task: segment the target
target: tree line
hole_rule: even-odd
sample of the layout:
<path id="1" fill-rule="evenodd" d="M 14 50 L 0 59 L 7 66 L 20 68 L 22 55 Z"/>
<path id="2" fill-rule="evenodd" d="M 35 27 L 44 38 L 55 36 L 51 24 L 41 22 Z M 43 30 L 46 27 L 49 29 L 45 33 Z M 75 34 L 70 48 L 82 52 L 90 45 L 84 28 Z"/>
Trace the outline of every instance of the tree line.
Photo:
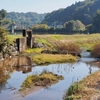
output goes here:
<path id="1" fill-rule="evenodd" d="M 58 32 L 73 33 L 78 33 L 76 32 L 81 33 L 81 32 L 84 33 L 97 33 L 98 32 L 99 34 L 100 30 L 100 10 L 97 10 L 94 15 L 93 18 L 92 22 L 90 22 L 92 23 L 88 25 L 84 25 L 80 20 L 71 20 L 64 23 L 63 28 L 57 28 L 54 26 L 50 27 L 46 24 L 38 24 L 34 25 L 31 29 L 35 32 Z"/>
<path id="2" fill-rule="evenodd" d="M 68 21 L 71 20 L 80 20 L 83 24 L 87 25 L 92 23 L 90 22 L 92 22 L 94 13 L 99 9 L 100 9 L 100 5 L 98 4 L 100 4 L 100 0 L 85 0 L 83 1 L 75 2 L 75 4 L 70 5 L 72 6 L 65 7 L 67 8 L 57 10 L 47 14 L 45 17 L 45 19 L 41 22 L 45 23 L 44 22 L 48 24 L 49 25 L 53 25 L 51 24 L 55 22 L 54 21 L 62 22 L 63 24 Z"/>

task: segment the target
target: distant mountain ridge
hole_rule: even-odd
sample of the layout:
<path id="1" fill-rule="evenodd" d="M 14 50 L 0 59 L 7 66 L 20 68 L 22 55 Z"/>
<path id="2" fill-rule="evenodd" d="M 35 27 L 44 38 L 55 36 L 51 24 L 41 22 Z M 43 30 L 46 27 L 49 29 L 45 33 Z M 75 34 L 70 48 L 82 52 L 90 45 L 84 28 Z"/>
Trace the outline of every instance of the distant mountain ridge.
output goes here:
<path id="1" fill-rule="evenodd" d="M 91 24 L 93 17 L 94 13 L 99 9 L 100 9 L 100 0 L 87 0 L 80 2 L 75 2 L 77 3 L 73 4 L 70 6 L 64 9 L 60 9 L 47 14 L 45 17 L 45 18 L 42 22 L 44 23 L 51 24 L 55 22 L 59 22 L 64 23 L 70 20 L 80 20 L 83 24 L 88 25 L 86 24 Z"/>
<path id="2" fill-rule="evenodd" d="M 15 22 L 17 24 L 26 25 L 30 25 L 38 23 L 42 23 L 41 22 L 44 18 L 46 14 L 47 13 L 41 14 L 40 14 L 33 12 L 22 13 L 16 12 L 10 12 L 9 14 L 8 12 L 6 18 L 11 20 Z"/>
<path id="3" fill-rule="evenodd" d="M 66 7 L 65 9 L 61 9 L 54 11 L 50 13 L 39 14 L 35 12 L 21 13 L 17 12 L 13 12 L 7 13 L 7 17 L 5 18 L 12 20 L 17 24 L 26 26 L 30 26 L 37 23 L 47 23 L 48 25 L 52 25 L 57 24 L 55 25 L 59 24 L 58 25 L 62 24 L 62 25 L 66 22 L 70 20 L 79 20 L 84 24 L 86 25 L 91 24 L 92 20 L 93 20 L 93 16 L 96 11 L 100 9 L 100 0 L 84 0 L 86 1 L 76 2 L 76 3 L 71 5 L 71 6 Z"/>

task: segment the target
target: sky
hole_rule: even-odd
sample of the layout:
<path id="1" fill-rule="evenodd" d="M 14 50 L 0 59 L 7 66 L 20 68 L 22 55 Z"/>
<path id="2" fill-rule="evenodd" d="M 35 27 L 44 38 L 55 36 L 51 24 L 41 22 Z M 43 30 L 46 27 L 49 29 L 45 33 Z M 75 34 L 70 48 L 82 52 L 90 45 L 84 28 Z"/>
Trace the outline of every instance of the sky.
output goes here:
<path id="1" fill-rule="evenodd" d="M 13 12 L 11 11 L 18 12 L 26 12 L 24 13 L 29 12 L 45 13 L 52 12 L 52 11 L 57 10 L 61 8 L 65 8 L 73 4 L 75 4 L 75 2 L 81 1 L 85 1 L 83 0 L 1 0 L 0 3 L 0 10 L 3 9 L 4 9 L 8 12 Z"/>

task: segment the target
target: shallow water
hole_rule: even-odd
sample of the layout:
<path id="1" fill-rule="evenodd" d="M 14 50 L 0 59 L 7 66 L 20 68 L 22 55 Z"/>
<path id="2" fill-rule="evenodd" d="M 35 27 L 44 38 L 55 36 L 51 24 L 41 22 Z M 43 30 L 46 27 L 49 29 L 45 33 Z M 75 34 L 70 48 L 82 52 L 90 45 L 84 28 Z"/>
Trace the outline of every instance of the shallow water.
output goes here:
<path id="1" fill-rule="evenodd" d="M 17 71 L 14 71 L 11 73 L 10 74 L 11 77 L 7 80 L 7 83 L 0 85 L 0 100 L 63 100 L 63 97 L 66 91 L 72 83 L 78 81 L 82 79 L 88 75 L 100 69 L 98 64 L 93 64 L 98 62 L 91 63 L 96 60 L 92 58 L 82 58 L 77 62 L 72 64 L 68 63 L 60 64 L 51 64 L 47 66 L 31 66 L 30 68 L 27 63 L 25 59 L 25 65 L 21 66 L 14 66 Z M 46 88 L 44 88 L 28 95 L 24 97 L 21 96 L 18 92 L 23 82 L 27 77 L 28 75 L 39 74 L 44 71 L 45 69 L 46 71 L 56 73 L 56 74 L 64 76 L 64 80 L 59 81 L 58 83 Z"/>

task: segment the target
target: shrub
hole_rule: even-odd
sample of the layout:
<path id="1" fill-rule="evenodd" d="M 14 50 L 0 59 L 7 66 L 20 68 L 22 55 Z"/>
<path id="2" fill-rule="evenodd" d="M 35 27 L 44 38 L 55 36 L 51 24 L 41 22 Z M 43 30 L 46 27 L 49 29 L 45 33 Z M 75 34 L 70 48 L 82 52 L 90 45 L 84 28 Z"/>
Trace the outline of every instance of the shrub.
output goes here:
<path id="1" fill-rule="evenodd" d="M 98 44 L 97 44 L 94 46 L 92 52 L 91 50 L 91 54 L 94 58 L 95 57 L 99 58 L 100 56 L 100 43 Z"/>
<path id="2" fill-rule="evenodd" d="M 3 51 L 4 47 L 7 43 L 7 33 L 5 29 L 4 31 L 4 29 L 0 27 L 0 52 Z"/>
<path id="3" fill-rule="evenodd" d="M 75 43 L 71 43 L 70 41 L 70 43 L 56 42 L 54 45 L 56 50 L 60 53 L 70 54 L 74 54 L 78 55 L 80 53 L 80 49 L 79 45 Z"/>
<path id="4" fill-rule="evenodd" d="M 72 95 L 78 92 L 79 92 L 79 87 L 77 83 L 76 83 L 72 85 L 71 85 L 69 89 L 68 90 L 68 95 Z"/>
<path id="5" fill-rule="evenodd" d="M 81 98 L 81 95 L 74 95 L 80 93 L 82 90 L 83 88 L 84 87 L 77 82 L 76 83 L 72 84 L 69 88 L 67 92 L 66 97 L 64 100 L 72 100 Z"/>

